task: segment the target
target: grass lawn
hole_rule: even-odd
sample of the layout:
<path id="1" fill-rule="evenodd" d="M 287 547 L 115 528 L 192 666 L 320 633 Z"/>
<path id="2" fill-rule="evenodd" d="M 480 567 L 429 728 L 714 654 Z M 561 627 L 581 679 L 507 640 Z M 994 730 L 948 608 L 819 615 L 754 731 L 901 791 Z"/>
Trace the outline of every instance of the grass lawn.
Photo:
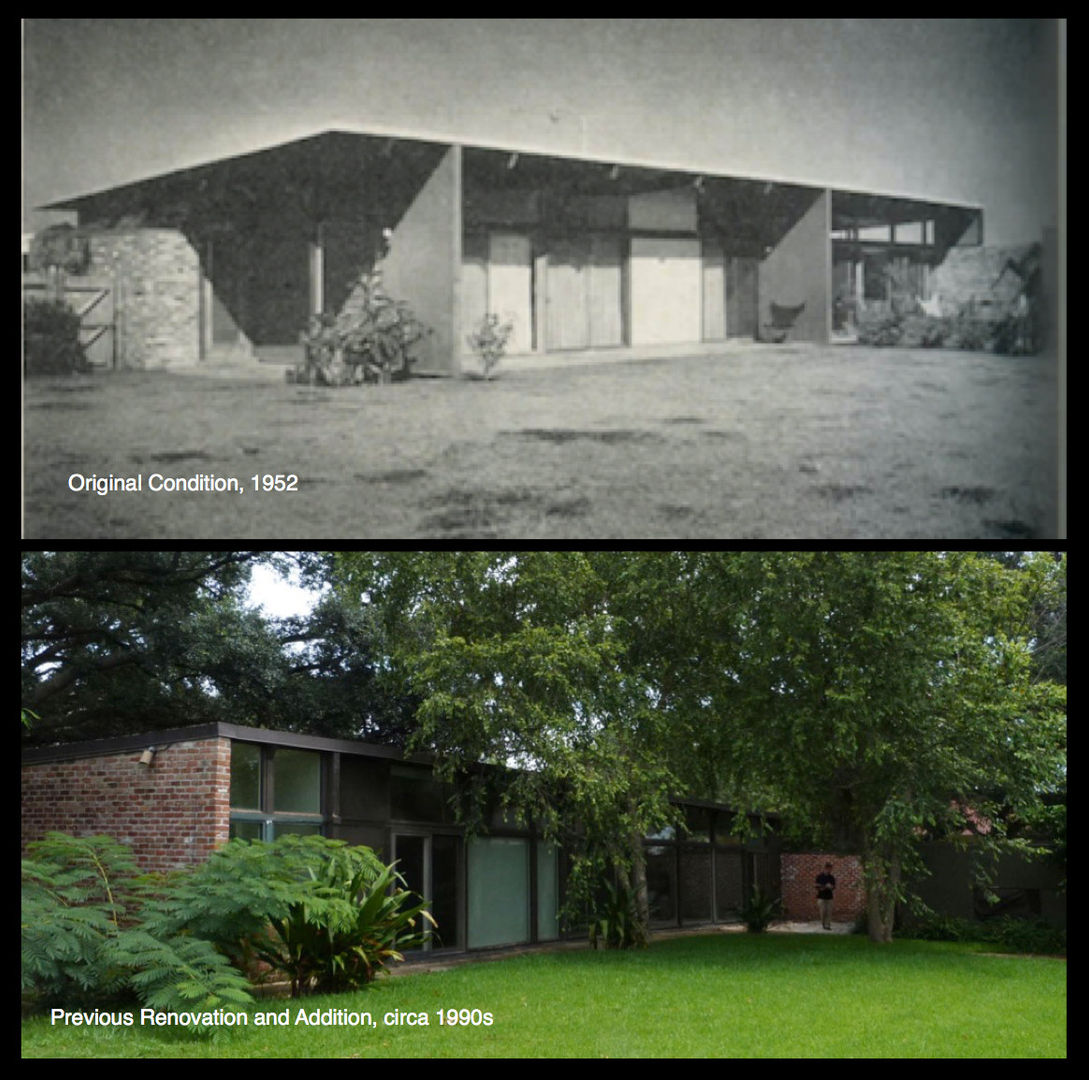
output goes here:
<path id="1" fill-rule="evenodd" d="M 25 538 L 573 539 L 961 538 L 1022 539 L 1056 536 L 1058 403 L 1054 359 L 945 351 L 749 344 L 711 355 L 525 370 L 506 360 L 496 381 L 417 379 L 390 386 L 342 389 L 315 388 L 258 378 L 131 372 L 27 381 L 24 402 L 24 534 Z M 205 474 L 239 479 L 241 493 L 148 492 L 154 473 L 173 479 Z M 143 478 L 144 491 L 99 494 L 67 487 L 72 474 Z M 254 491 L 251 476 L 297 475 L 295 491 Z"/>
<path id="2" fill-rule="evenodd" d="M 692 1057 L 1063 1057 L 1066 1053 L 1066 964 L 1056 958 L 985 955 L 974 945 L 905 941 L 879 948 L 863 938 L 846 936 L 716 934 L 657 942 L 648 951 L 624 953 L 560 952 L 522 956 L 384 980 L 367 992 L 295 1001 L 264 1001 L 259 1009 L 274 1013 L 337 1009 L 371 1012 L 375 1026 L 238 1027 L 203 1038 L 170 1028 L 58 1028 L 41 1017 L 23 1022 L 23 1056 L 228 1057 L 561 1057 L 687 1056 Z M 437 1026 L 437 1012 L 448 1009 L 478 1010 L 492 1015 L 491 1026 Z M 386 1013 L 428 1013 L 430 1027 L 386 1025 Z"/>

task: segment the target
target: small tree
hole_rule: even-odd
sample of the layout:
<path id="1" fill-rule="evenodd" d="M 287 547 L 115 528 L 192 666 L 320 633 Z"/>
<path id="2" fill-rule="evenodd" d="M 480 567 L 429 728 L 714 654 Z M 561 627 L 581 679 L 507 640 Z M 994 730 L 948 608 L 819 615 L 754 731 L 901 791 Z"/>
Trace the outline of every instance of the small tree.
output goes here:
<path id="1" fill-rule="evenodd" d="M 31 269 L 44 274 L 50 298 L 58 299 L 62 295 L 65 274 L 81 274 L 89 264 L 90 255 L 88 242 L 73 225 L 65 223 L 50 226 L 34 235 L 28 259 Z"/>
<path id="2" fill-rule="evenodd" d="M 508 341 L 513 332 L 513 322 L 501 322 L 498 315 L 490 313 L 484 316 L 476 330 L 467 336 L 466 340 L 471 349 L 479 355 L 485 378 L 490 379 L 492 370 L 505 354 Z"/>

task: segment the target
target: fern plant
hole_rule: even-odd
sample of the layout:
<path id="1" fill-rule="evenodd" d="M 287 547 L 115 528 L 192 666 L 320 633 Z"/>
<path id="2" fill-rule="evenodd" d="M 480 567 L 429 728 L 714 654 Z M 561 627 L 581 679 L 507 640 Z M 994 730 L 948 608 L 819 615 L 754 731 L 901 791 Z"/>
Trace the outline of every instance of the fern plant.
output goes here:
<path id="1" fill-rule="evenodd" d="M 148 1006 L 165 1009 L 204 1011 L 225 1005 L 241 1005 L 252 1002 L 247 981 L 210 942 L 184 933 L 151 934 L 141 923 L 145 903 L 158 887 L 152 878 L 139 874 L 129 848 L 107 835 L 80 838 L 54 832 L 28 847 L 30 857 L 23 861 L 22 912 L 22 987 L 43 1002 L 59 1000 L 68 1005 L 135 996 Z"/>
<path id="2" fill-rule="evenodd" d="M 129 849 L 107 835 L 77 838 L 53 831 L 42 840 L 28 845 L 29 857 L 22 862 L 21 931 L 22 989 L 34 990 L 48 998 L 114 994 L 124 991 L 127 975 L 112 953 L 112 946 L 122 927 L 130 925 L 138 904 L 134 888 L 139 875 Z"/>

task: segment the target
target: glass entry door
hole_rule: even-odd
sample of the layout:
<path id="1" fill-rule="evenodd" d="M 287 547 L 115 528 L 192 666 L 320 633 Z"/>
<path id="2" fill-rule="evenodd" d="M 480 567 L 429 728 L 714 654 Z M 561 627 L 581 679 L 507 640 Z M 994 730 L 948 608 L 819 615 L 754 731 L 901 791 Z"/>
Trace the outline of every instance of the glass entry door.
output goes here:
<path id="1" fill-rule="evenodd" d="M 429 909 L 438 927 L 428 925 L 429 935 L 428 948 L 444 948 L 457 947 L 460 942 L 457 895 L 459 838 L 455 835 L 394 833 L 393 856 L 407 888 L 429 900 Z"/>

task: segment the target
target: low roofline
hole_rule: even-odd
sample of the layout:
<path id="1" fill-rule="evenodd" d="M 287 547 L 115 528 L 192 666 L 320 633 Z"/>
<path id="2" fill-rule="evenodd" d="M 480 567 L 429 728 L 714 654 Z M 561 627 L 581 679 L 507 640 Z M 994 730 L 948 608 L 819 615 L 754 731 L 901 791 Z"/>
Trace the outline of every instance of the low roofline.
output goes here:
<path id="1" fill-rule="evenodd" d="M 256 147 L 231 156 L 198 162 L 162 173 L 152 175 L 38 206 L 37 210 L 69 210 L 78 208 L 74 204 L 122 189 L 171 177 L 190 171 L 211 167 L 225 162 L 258 155 L 324 136 L 337 135 L 394 139 L 436 145 L 459 146 L 464 149 L 515 153 L 631 168 L 649 169 L 722 179 L 735 179 L 795 186 L 844 194 L 858 194 L 898 200 L 927 203 L 939 206 L 982 211 L 982 204 L 952 201 L 931 196 L 870 189 L 862 190 L 834 185 L 824 181 L 760 173 L 738 172 L 723 172 L 721 168 L 689 163 L 679 164 L 670 161 L 588 153 L 572 154 L 517 141 L 491 142 L 420 130 L 410 132 L 381 125 L 370 125 L 366 128 L 339 127 L 319 130 L 284 141 Z"/>
<path id="2" fill-rule="evenodd" d="M 112 755 L 147 748 L 163 749 L 172 744 L 221 738 L 296 749 L 304 749 L 340 753 L 430 766 L 434 761 L 434 755 L 419 753 L 406 755 L 397 747 L 355 740 L 316 736 L 217 722 L 130 735 L 28 748 L 22 752 L 22 765 L 26 766 Z M 671 803 L 739 814 L 746 813 L 724 804 L 695 798 L 671 797 Z M 760 814 L 749 812 L 744 815 L 751 819 L 780 820 L 777 813 Z"/>
<path id="3" fill-rule="evenodd" d="M 138 734 L 28 748 L 22 752 L 22 763 L 26 765 L 110 755 L 153 746 L 163 748 L 169 744 L 224 738 L 302 749 L 322 750 L 425 764 L 433 760 L 431 756 L 423 754 L 406 755 L 397 747 L 354 740 L 315 736 L 218 722 L 188 727 L 166 729 Z"/>

